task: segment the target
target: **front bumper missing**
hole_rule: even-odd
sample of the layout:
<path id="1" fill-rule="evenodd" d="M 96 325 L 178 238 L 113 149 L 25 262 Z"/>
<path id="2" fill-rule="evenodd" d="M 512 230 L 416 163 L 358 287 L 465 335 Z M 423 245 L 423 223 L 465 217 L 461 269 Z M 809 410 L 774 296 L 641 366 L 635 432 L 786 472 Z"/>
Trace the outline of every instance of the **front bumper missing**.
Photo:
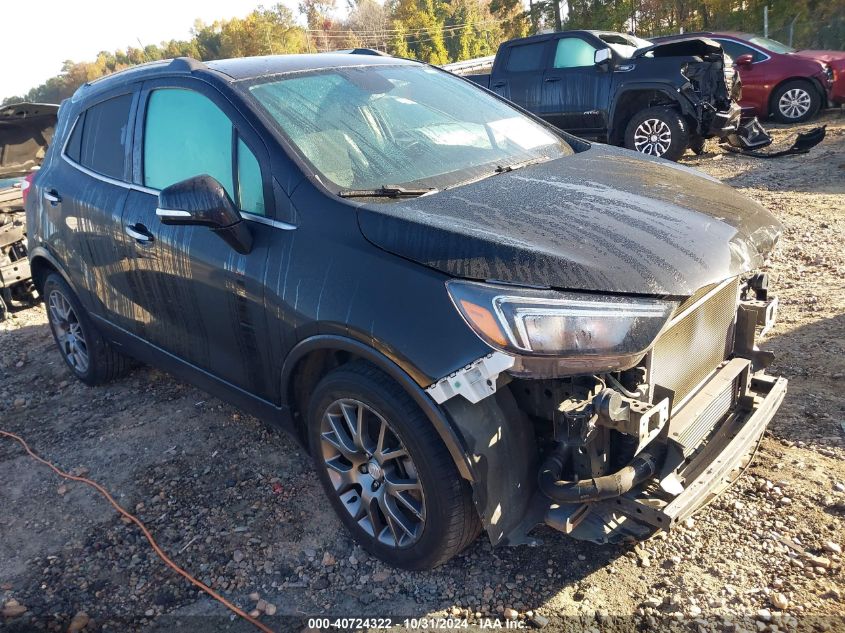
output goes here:
<path id="1" fill-rule="evenodd" d="M 629 538 L 644 538 L 659 529 L 667 529 L 695 513 L 733 482 L 749 462 L 766 428 L 786 395 L 787 379 L 771 377 L 761 372 L 752 373 L 750 360 L 736 358 L 723 364 L 704 386 L 671 418 L 662 437 L 654 440 L 667 442 L 666 460 L 661 475 L 618 498 L 587 504 L 551 504 L 546 514 L 545 523 L 578 538 L 601 543 L 616 542 Z"/>
<path id="2" fill-rule="evenodd" d="M 743 151 L 758 150 L 768 146 L 772 143 L 773 139 L 765 130 L 756 117 L 749 120 L 744 123 L 741 122 L 741 108 L 734 102 L 728 110 L 715 113 L 710 123 L 709 135 L 718 137 L 722 142 L 726 142 L 731 146 Z"/>

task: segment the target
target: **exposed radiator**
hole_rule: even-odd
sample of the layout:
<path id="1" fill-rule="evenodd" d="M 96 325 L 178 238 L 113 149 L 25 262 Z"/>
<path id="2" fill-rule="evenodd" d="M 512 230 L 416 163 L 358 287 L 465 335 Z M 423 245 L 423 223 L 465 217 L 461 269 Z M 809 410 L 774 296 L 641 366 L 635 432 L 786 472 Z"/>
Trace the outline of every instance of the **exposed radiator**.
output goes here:
<path id="1" fill-rule="evenodd" d="M 666 330 L 659 338 L 652 352 L 651 380 L 654 384 L 673 390 L 675 395 L 673 404 L 675 408 L 724 361 L 733 348 L 735 323 L 738 298 L 738 277 L 714 286 L 706 292 L 699 292 L 679 307 Z"/>

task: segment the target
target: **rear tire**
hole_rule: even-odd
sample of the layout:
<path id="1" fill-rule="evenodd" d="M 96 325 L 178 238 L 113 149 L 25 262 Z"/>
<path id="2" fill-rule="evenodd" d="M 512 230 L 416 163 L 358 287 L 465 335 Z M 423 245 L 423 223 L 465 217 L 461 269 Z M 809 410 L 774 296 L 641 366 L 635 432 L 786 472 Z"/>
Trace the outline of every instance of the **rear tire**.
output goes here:
<path id="1" fill-rule="evenodd" d="M 355 361 L 334 370 L 324 377 L 312 393 L 308 415 L 308 439 L 317 472 L 332 505 L 342 522 L 364 549 L 390 565 L 411 570 L 431 569 L 447 561 L 468 546 L 478 535 L 481 528 L 468 483 L 461 478 L 448 450 L 429 421 L 406 391 L 379 369 L 365 361 Z"/>
<path id="2" fill-rule="evenodd" d="M 676 162 L 684 153 L 689 145 L 690 137 L 686 122 L 679 112 L 671 106 L 656 106 L 644 110 L 634 115 L 627 125 L 624 144 L 626 148 L 648 155 L 664 158 Z"/>
<path id="3" fill-rule="evenodd" d="M 784 123 L 799 123 L 807 121 L 817 114 L 821 106 L 821 96 L 812 84 L 804 80 L 793 80 L 785 83 L 776 89 L 772 95 L 771 102 L 771 111 L 774 118 L 778 121 Z"/>
<path id="4" fill-rule="evenodd" d="M 63 359 L 74 375 L 83 382 L 91 386 L 102 384 L 117 378 L 126 372 L 129 366 L 129 361 L 101 336 L 74 293 L 65 280 L 58 273 L 49 273 L 44 282 L 43 289 L 44 301 L 50 326 L 54 339 Z"/>

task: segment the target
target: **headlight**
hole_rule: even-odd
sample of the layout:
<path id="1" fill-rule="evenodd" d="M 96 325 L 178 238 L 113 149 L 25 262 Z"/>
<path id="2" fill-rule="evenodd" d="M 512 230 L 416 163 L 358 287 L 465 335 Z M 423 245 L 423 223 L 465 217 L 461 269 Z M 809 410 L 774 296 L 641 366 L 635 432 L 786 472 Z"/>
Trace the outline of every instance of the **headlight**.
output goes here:
<path id="1" fill-rule="evenodd" d="M 834 72 L 831 66 L 827 65 L 825 65 L 825 72 L 827 79 L 828 82 L 831 83 L 834 81 Z"/>
<path id="2" fill-rule="evenodd" d="M 447 286 L 451 299 L 468 324 L 478 336 L 494 348 L 519 356 L 554 357 L 557 366 L 554 373 L 591 373 L 617 370 L 633 366 L 651 346 L 667 322 L 677 304 L 671 301 L 652 299 L 551 291 L 462 281 L 448 281 Z"/>

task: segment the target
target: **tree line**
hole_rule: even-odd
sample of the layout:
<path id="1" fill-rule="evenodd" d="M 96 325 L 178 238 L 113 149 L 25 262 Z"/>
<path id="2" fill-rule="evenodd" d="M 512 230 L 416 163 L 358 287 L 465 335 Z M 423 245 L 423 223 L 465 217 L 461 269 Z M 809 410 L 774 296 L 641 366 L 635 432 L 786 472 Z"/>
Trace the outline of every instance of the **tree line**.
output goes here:
<path id="1" fill-rule="evenodd" d="M 346 18 L 336 18 L 337 0 L 301 0 L 297 10 L 304 19 L 304 26 L 290 9 L 280 4 L 267 9 L 261 5 L 245 17 L 194 24 L 189 39 L 99 53 L 94 61 L 64 61 L 62 72 L 24 94 L 5 98 L 3 103 L 26 101 L 57 103 L 73 94 L 81 84 L 139 63 L 184 56 L 206 61 L 233 57 L 340 50 L 361 47 L 373 48 L 395 55 L 440 64 L 493 54 L 501 41 L 552 29 L 556 30 L 585 28 L 631 32 L 643 37 L 701 30 L 737 30 L 763 33 L 763 6 L 769 5 L 769 35 L 800 48 L 845 48 L 845 0 L 524 0 L 384 0 L 347 0 Z"/>

